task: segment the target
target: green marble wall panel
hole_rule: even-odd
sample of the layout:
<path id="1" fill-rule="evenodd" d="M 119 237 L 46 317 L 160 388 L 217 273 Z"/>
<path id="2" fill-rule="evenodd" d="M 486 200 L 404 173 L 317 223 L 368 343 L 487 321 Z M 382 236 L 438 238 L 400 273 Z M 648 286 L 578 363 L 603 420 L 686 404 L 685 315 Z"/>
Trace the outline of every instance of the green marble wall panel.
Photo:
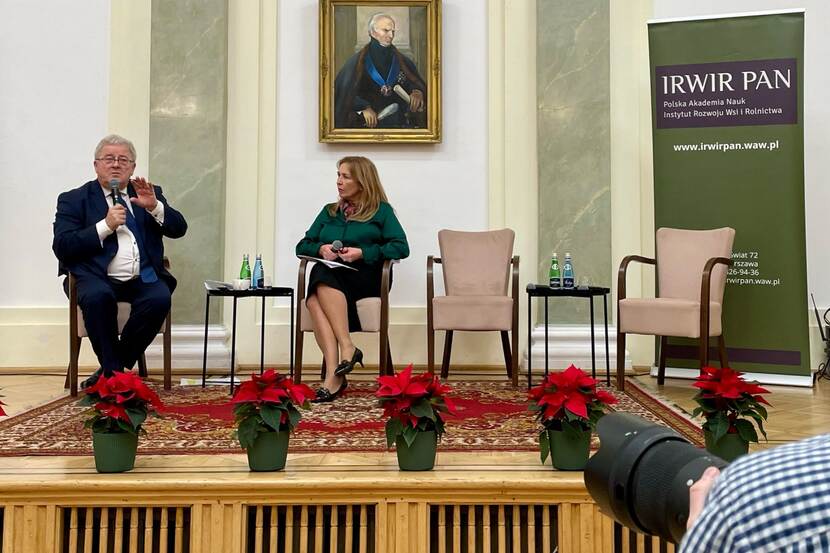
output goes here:
<path id="1" fill-rule="evenodd" d="M 538 274 L 539 282 L 547 281 L 552 250 L 558 252 L 561 265 L 566 251 L 573 255 L 577 283 L 587 279 L 591 284 L 609 286 L 611 273 L 610 161 L 609 0 L 539 0 L 537 4 L 537 116 L 539 213 L 539 259 Z M 558 299 L 550 302 L 550 323 L 588 323 L 587 300 Z M 597 311 L 601 321 L 602 309 L 599 305 Z"/>
<path id="2" fill-rule="evenodd" d="M 204 279 L 220 279 L 223 275 L 226 144 L 227 34 L 228 11 L 227 0 L 191 0 L 173 1 L 153 0 L 151 22 L 150 153 L 149 169 L 151 181 L 161 185 L 169 201 L 185 215 L 190 227 L 184 239 L 166 241 L 165 250 L 172 263 L 171 271 L 180 282 L 173 299 L 173 323 L 198 323 L 204 320 Z M 219 322 L 221 302 L 213 302 L 212 321 Z"/>

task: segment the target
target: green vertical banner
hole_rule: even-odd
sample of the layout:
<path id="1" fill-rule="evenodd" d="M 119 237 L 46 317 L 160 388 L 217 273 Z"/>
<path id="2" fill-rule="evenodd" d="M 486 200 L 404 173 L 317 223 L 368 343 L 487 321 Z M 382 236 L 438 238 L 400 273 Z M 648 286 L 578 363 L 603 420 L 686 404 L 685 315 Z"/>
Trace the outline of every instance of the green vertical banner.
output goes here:
<path id="1" fill-rule="evenodd" d="M 724 301 L 724 333 L 730 365 L 768 383 L 811 385 L 807 307 L 803 142 L 804 14 L 802 10 L 694 19 L 649 21 L 649 43 L 652 104 L 655 227 L 704 229 L 728 226 L 737 230 Z M 667 352 L 670 367 L 697 368 L 697 350 L 691 341 L 671 340 Z"/>

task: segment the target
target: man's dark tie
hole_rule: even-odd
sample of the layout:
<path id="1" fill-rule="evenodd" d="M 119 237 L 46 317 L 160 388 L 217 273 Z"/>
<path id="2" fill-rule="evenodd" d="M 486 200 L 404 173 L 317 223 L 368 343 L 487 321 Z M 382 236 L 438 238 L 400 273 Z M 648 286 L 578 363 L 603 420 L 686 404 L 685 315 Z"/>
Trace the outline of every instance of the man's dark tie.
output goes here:
<path id="1" fill-rule="evenodd" d="M 134 216 L 121 195 L 116 196 L 113 201 L 122 205 L 126 210 L 126 226 L 131 231 L 135 238 L 139 250 L 140 262 L 140 277 L 143 283 L 152 283 L 158 280 L 157 274 L 151 264 L 143 242 L 143 236 L 139 229 Z"/>

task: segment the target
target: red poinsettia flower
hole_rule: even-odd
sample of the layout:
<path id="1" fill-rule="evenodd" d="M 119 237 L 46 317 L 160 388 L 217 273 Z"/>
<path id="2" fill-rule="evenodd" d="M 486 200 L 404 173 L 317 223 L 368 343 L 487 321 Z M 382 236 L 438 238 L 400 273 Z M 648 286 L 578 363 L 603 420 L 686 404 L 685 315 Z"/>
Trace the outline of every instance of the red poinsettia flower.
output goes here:
<path id="1" fill-rule="evenodd" d="M 378 377 L 379 388 L 375 395 L 379 397 L 392 397 L 397 396 L 420 397 L 428 393 L 425 384 L 423 374 L 412 378 L 412 365 L 410 364 L 405 370 L 392 376 L 382 376 Z"/>
<path id="2" fill-rule="evenodd" d="M 387 442 L 390 448 L 397 436 L 403 435 L 410 443 L 418 431 L 434 431 L 440 436 L 444 431 L 444 423 L 443 414 L 455 414 L 456 408 L 453 402 L 446 394 L 451 392 L 451 388 L 441 383 L 437 376 L 429 372 L 413 375 L 411 363 L 401 372 L 391 376 L 381 376 L 376 379 L 379 385 L 376 394 L 384 411 L 384 416 L 388 418 L 386 426 Z"/>
<path id="3" fill-rule="evenodd" d="M 694 416 L 703 415 L 704 419 L 703 429 L 711 433 L 715 442 L 727 433 L 738 433 L 745 441 L 758 442 L 758 437 L 754 424 L 766 436 L 762 423 L 767 417 L 767 412 L 763 405 L 771 405 L 762 395 L 770 392 L 755 382 L 749 382 L 745 380 L 742 373 L 728 368 L 704 367 L 693 386 L 700 389 L 693 399 L 699 404 L 693 413 Z"/>
<path id="4" fill-rule="evenodd" d="M 309 401 L 316 395 L 306 384 L 297 384 L 273 369 L 268 369 L 260 375 L 252 374 L 251 379 L 240 384 L 233 395 L 234 414 L 237 425 L 236 436 L 244 449 L 251 446 L 260 432 L 276 432 L 284 430 L 292 431 L 299 422 L 301 417 L 297 407 L 309 409 Z"/>
<path id="5" fill-rule="evenodd" d="M 6 412 L 4 411 L 2 406 L 5 405 L 1 400 L 0 402 L 0 416 L 6 416 Z"/>
<path id="6" fill-rule="evenodd" d="M 100 376 L 93 385 L 85 389 L 86 395 L 82 400 L 83 404 L 92 406 L 91 416 L 85 422 L 85 426 L 97 432 L 130 432 L 137 433 L 141 431 L 141 425 L 149 414 L 155 414 L 155 410 L 163 405 L 158 396 L 138 375 L 131 371 L 114 372 L 111 376 Z"/>
<path id="7" fill-rule="evenodd" d="M 95 404 L 94 408 L 102 415 L 108 417 L 125 421 L 129 421 L 129 418 L 123 406 L 111 403 L 102 401 Z"/>
<path id="8" fill-rule="evenodd" d="M 537 417 L 546 428 L 554 428 L 566 422 L 584 429 L 593 428 L 604 412 L 604 407 L 617 402 L 612 393 L 596 389 L 597 381 L 579 368 L 571 364 L 565 371 L 549 373 L 540 385 L 532 388 L 528 393 L 528 397 L 532 402 L 530 409 L 537 413 Z"/>

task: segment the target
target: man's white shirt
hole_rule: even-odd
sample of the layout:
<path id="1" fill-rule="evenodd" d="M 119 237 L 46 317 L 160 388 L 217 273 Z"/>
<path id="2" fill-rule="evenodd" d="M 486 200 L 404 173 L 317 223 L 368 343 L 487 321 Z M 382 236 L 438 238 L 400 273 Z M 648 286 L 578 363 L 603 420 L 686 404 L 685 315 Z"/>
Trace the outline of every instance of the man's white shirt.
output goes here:
<path id="1" fill-rule="evenodd" d="M 116 233 L 118 244 L 118 250 L 108 266 L 108 276 L 113 279 L 124 281 L 130 280 L 140 275 L 140 258 L 139 249 L 135 237 L 126 225 L 121 225 L 114 231 L 109 228 L 105 218 L 96 223 L 96 229 L 102 246 L 105 239 L 114 232 Z M 158 224 L 162 226 L 164 219 L 164 204 L 158 200 L 156 206 L 152 211 L 148 211 Z M 109 208 L 116 204 L 110 189 L 102 186 L 101 190 Z M 124 198 L 127 208 L 134 216 L 133 205 L 128 199 L 126 189 L 120 192 Z"/>

